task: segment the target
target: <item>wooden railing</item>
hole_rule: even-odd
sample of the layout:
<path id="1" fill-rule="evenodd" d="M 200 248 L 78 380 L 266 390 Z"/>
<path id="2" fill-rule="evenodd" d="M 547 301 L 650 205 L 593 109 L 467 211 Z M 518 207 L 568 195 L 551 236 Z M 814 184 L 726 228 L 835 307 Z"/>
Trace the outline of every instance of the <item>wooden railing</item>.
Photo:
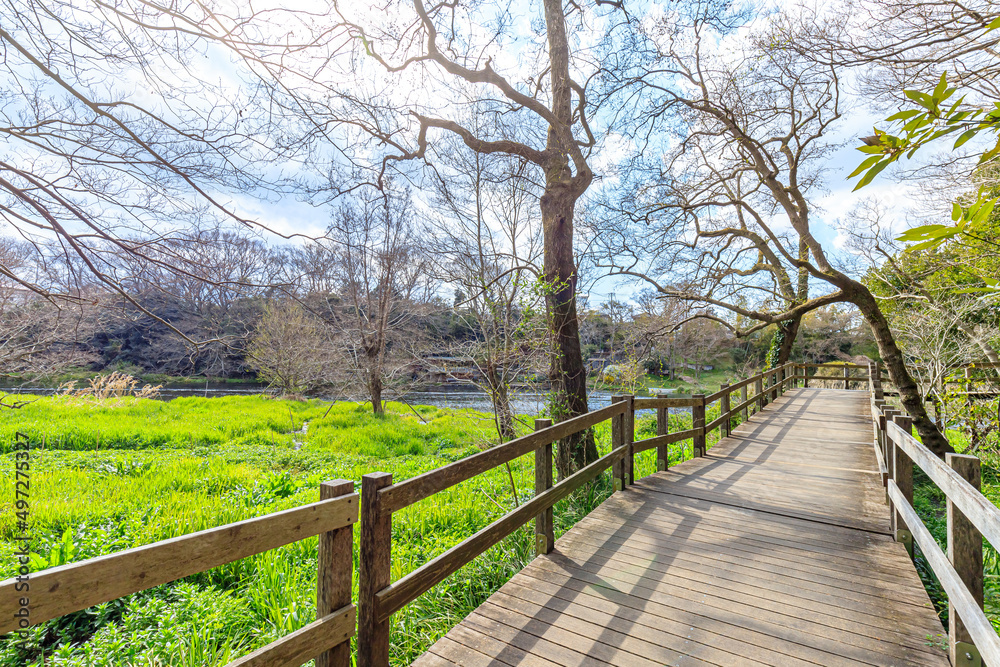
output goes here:
<path id="1" fill-rule="evenodd" d="M 912 558 L 915 543 L 947 594 L 949 606 L 949 653 L 953 665 L 1000 665 L 1000 638 L 983 612 L 983 537 L 995 545 L 1000 545 L 1000 510 L 980 493 L 980 462 L 978 457 L 948 453 L 942 461 L 911 434 L 911 419 L 887 404 L 879 375 L 873 372 L 869 384 L 872 417 L 875 425 L 874 449 L 890 507 L 891 529 L 897 540 L 905 543 Z M 947 554 L 938 544 L 913 508 L 913 465 L 917 465 L 944 494 L 947 500 Z"/>
<path id="2" fill-rule="evenodd" d="M 665 470 L 669 464 L 669 445 L 690 440 L 694 458 L 706 455 L 708 435 L 718 428 L 722 437 L 728 436 L 738 415 L 746 419 L 751 408 L 758 412 L 803 378 L 797 365 L 789 363 L 726 386 L 708 396 L 638 398 L 630 395 L 614 396 L 609 406 L 555 424 L 545 419 L 535 419 L 535 432 L 394 485 L 390 474 L 379 471 L 362 477 L 357 660 L 359 667 L 383 667 L 388 666 L 391 616 L 524 525 L 534 520 L 536 554 L 550 553 L 554 547 L 553 506 L 610 468 L 616 492 L 635 482 L 635 455 L 656 448 L 657 471 Z M 535 485 L 533 498 L 499 518 L 466 539 L 396 581 L 391 581 L 392 515 L 402 509 L 529 453 L 534 453 Z M 612 439 L 610 452 L 553 485 L 553 443 L 591 428 L 610 419 Z M 655 408 L 657 416 L 657 436 L 635 441 L 635 411 Z M 692 428 L 669 434 L 669 408 L 691 408 Z M 719 416 L 706 424 L 707 407 L 719 402 Z M 751 385 L 755 393 L 748 396 Z"/>
<path id="3" fill-rule="evenodd" d="M 356 615 L 351 599 L 353 567 L 353 525 L 358 519 L 358 498 L 352 481 L 338 480 L 321 484 L 319 502 L 95 558 L 32 573 L 27 569 L 27 556 L 23 556 L 21 575 L 0 583 L 0 635 L 20 631 L 39 623 L 81 610 L 317 535 L 320 539 L 317 593 L 317 620 L 233 662 L 227 667 L 297 667 L 315 657 L 317 667 L 348 667 L 350 663 L 350 639 L 354 634 Z"/>

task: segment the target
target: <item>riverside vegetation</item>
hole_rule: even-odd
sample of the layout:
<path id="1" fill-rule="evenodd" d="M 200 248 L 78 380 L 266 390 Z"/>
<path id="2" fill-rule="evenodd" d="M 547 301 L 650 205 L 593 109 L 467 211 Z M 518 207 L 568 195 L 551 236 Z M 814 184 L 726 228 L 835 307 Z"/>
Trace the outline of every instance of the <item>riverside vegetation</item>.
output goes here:
<path id="1" fill-rule="evenodd" d="M 480 412 L 388 403 L 385 417 L 375 417 L 363 403 L 276 400 L 259 397 L 180 398 L 167 402 L 135 398 L 116 398 L 98 403 L 68 396 L 39 398 L 19 410 L 6 410 L 0 429 L 3 475 L 0 479 L 0 497 L 13 498 L 13 443 L 17 431 L 29 435 L 33 447 L 31 491 L 32 569 L 36 571 L 316 501 L 320 481 L 339 478 L 359 480 L 363 474 L 381 469 L 399 481 L 446 464 L 496 442 L 492 416 Z M 116 665 L 221 665 L 314 620 L 317 540 L 313 538 L 39 625 L 25 644 L 10 638 L 0 641 L 0 665 L 47 665 L 111 666 Z M 498 469 L 457 486 L 393 516 L 393 578 L 399 578 L 499 517 L 532 494 L 534 473 L 531 455 Z M 393 617 L 393 664 L 408 664 L 533 558 L 530 525 L 511 536 Z M 557 533 L 566 530 L 610 494 L 610 479 L 605 477 L 556 506 Z M 12 576 L 15 526 L 13 505 L 0 505 L 0 578 Z M 656 434 L 653 415 L 637 419 L 637 438 Z M 637 456 L 638 475 L 652 473 L 654 451 Z M 671 431 L 690 428 L 690 414 L 671 414 Z M 595 431 L 602 452 L 610 448 L 610 427 L 606 423 Z M 685 455 L 680 443 L 671 452 L 675 462 Z M 528 418 L 518 428 L 529 432 Z"/>
<path id="2" fill-rule="evenodd" d="M 33 570 L 61 565 L 316 501 L 320 481 L 339 478 L 356 480 L 373 470 L 390 471 L 398 482 L 495 444 L 492 417 L 480 412 L 389 403 L 384 417 L 375 417 L 363 403 L 276 400 L 259 397 L 181 398 L 168 402 L 122 397 L 97 403 L 66 396 L 40 398 L 19 410 L 6 412 L 0 428 L 1 494 L 12 499 L 14 433 L 26 433 L 33 443 L 31 522 Z M 42 624 L 31 630 L 29 641 L 0 640 L 0 666 L 46 665 L 102 667 L 116 665 L 221 665 L 314 620 L 317 541 L 313 538 Z M 392 578 L 397 579 L 493 521 L 532 494 L 533 460 L 527 455 L 510 465 L 477 477 L 394 515 Z M 530 524 L 393 616 L 392 664 L 407 665 L 533 558 Z M 556 535 L 570 527 L 611 493 L 607 475 L 556 506 Z M 12 576 L 15 527 L 14 507 L 0 504 L 0 578 Z M 940 542 L 944 539 L 943 509 L 932 485 L 918 483 L 916 505 Z M 996 620 L 1000 611 L 1000 558 L 987 546 L 987 613 Z M 986 459 L 983 468 L 983 492 L 993 500 L 1000 496 L 995 462 Z M 637 417 L 636 438 L 655 435 L 655 417 L 650 414 Z M 637 455 L 637 477 L 651 473 L 655 466 L 652 451 Z M 610 448 L 610 428 L 606 422 L 595 430 L 600 451 Z M 690 413 L 671 414 L 670 431 L 690 428 Z M 689 442 L 671 446 L 673 464 L 690 455 Z M 940 611 L 943 599 L 924 572 Z M 518 428 L 527 433 L 528 418 Z"/>

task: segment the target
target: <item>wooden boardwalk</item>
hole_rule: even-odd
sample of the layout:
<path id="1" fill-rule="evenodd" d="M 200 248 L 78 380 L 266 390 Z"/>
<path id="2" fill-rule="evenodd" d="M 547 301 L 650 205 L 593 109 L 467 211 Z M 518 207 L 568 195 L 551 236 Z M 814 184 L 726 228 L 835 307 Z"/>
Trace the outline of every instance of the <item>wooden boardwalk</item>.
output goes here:
<path id="1" fill-rule="evenodd" d="M 793 388 L 701 457 L 645 478 L 609 499 L 558 540 L 554 552 L 537 558 L 422 656 L 415 665 L 649 666 L 660 665 L 823 665 L 949 665 L 946 652 L 937 647 L 946 636 L 905 550 L 889 533 L 889 514 L 877 470 L 867 392 Z"/>

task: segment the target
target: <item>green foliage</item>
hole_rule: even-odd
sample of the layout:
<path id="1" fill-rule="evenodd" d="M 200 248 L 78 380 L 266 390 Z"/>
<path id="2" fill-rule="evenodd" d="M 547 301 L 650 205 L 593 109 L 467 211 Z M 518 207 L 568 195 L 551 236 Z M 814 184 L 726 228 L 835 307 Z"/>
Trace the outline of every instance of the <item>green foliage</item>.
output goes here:
<path id="1" fill-rule="evenodd" d="M 778 364 L 780 350 L 785 338 L 785 332 L 780 326 L 775 329 L 765 360 L 764 369 L 774 369 Z"/>
<path id="2" fill-rule="evenodd" d="M 948 86 L 946 73 L 942 73 L 939 83 L 930 93 L 914 90 L 903 91 L 915 105 L 886 118 L 886 122 L 895 124 L 891 132 L 878 129 L 858 150 L 868 155 L 849 177 L 861 176 L 854 190 L 868 184 L 890 164 L 905 156 L 908 160 L 923 146 L 936 143 L 946 136 L 960 133 L 952 145 L 953 151 L 983 133 L 997 135 L 993 144 L 979 156 L 979 169 L 994 167 L 1000 154 L 1000 100 L 982 107 L 972 107 L 964 104 L 965 96 L 954 99 L 957 89 Z M 916 252 L 937 248 L 950 241 L 965 238 L 984 241 L 993 216 L 993 210 L 998 200 L 997 193 L 980 188 L 974 201 L 964 205 L 960 202 L 953 203 L 952 224 L 931 224 L 912 228 L 900 236 L 899 240 L 913 244 L 907 250 Z M 979 275 L 984 285 L 969 290 L 994 292 L 1000 290 L 1000 279 L 994 274 L 986 272 Z M 994 20 L 986 30 L 995 30 L 1000 24 Z"/>
<path id="3" fill-rule="evenodd" d="M 391 472 L 396 482 L 426 472 L 493 443 L 486 438 L 493 428 L 490 416 L 472 411 L 389 404 L 384 418 L 355 403 L 321 404 L 241 397 L 127 402 L 113 409 L 70 406 L 61 398 L 41 398 L 26 412 L 8 414 L 18 425 L 49 444 L 32 452 L 32 562 L 35 570 L 78 561 L 315 501 L 320 481 L 337 478 L 356 479 L 373 470 Z M 42 654 L 51 665 L 218 665 L 244 654 L 314 620 L 317 543 L 315 537 L 34 627 L 24 645 L 13 637 L 0 641 L 0 665 L 39 665 Z M 510 479 L 502 466 L 395 514 L 393 524 L 393 578 L 401 577 L 479 530 L 516 505 Z M 393 664 L 408 664 L 534 557 L 530 525 L 508 538 L 393 617 Z M 607 475 L 556 505 L 556 534 L 564 532 L 612 492 Z M 12 575 L 15 527 L 13 507 L 0 507 L 0 578 Z M 510 464 L 519 498 L 530 495 L 535 473 L 530 454 Z M 13 454 L 0 454 L 0 495 L 13 496 Z M 655 434 L 655 416 L 643 413 L 636 422 L 640 438 Z M 610 428 L 607 422 L 594 429 L 600 452 L 610 451 Z M 655 471 L 655 451 L 637 456 L 637 475 Z M 671 431 L 690 429 L 690 413 L 671 414 Z M 690 441 L 672 446 L 673 462 L 690 456 Z M 301 430 L 303 420 L 310 422 L 296 450 L 289 432 Z M 120 449 L 105 449 L 108 440 L 128 444 Z M 4 439 L 18 428 L 3 424 Z"/>

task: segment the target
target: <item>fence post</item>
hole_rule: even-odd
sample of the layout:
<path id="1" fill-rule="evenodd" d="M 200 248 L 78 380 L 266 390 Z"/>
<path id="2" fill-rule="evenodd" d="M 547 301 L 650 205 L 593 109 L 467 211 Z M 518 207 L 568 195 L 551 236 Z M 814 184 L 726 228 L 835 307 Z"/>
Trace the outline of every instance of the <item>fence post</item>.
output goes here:
<path id="1" fill-rule="evenodd" d="M 845 363 L 843 368 L 844 382 L 844 389 L 849 391 L 850 385 L 849 377 L 850 375 L 850 370 L 847 364 Z"/>
<path id="2" fill-rule="evenodd" d="M 749 408 L 745 405 L 747 401 L 748 397 L 748 385 L 744 383 L 741 389 L 741 398 L 740 402 L 745 406 L 742 409 L 742 421 L 745 422 L 748 420 L 749 414 Z"/>
<path id="3" fill-rule="evenodd" d="M 324 617 L 347 605 L 351 604 L 353 567 L 353 524 L 320 535 L 318 547 L 317 598 L 317 619 Z M 324 652 L 316 657 L 316 667 L 349 667 L 351 662 L 351 648 L 350 641 L 346 641 Z M 354 485 L 353 481 L 340 479 L 320 483 L 320 500 L 326 500 L 353 493 Z"/>
<path id="4" fill-rule="evenodd" d="M 669 434 L 669 408 L 665 407 L 657 407 L 657 435 L 660 436 Z M 657 445 L 657 471 L 663 471 L 668 469 L 669 465 L 669 445 Z"/>
<path id="5" fill-rule="evenodd" d="M 770 391 L 770 402 L 775 402 L 778 396 L 778 383 L 777 379 L 778 375 L 778 369 L 773 369 L 769 377 L 771 390 Z"/>
<path id="6" fill-rule="evenodd" d="M 948 558 L 978 605 L 982 610 L 984 602 L 983 536 L 949 498 L 947 502 L 947 533 Z M 965 625 L 953 606 L 949 604 L 949 652 L 952 666 L 981 665 L 981 658 Z M 978 491 L 981 487 L 980 460 L 975 456 L 947 453 L 945 462 Z"/>
<path id="7" fill-rule="evenodd" d="M 635 465 L 634 447 L 635 433 L 635 422 L 634 395 L 626 395 L 625 398 L 626 405 L 624 431 L 626 450 L 624 473 L 625 473 L 625 485 L 634 485 L 635 481 L 634 469 Z"/>
<path id="8" fill-rule="evenodd" d="M 693 458 L 705 455 L 707 450 L 706 443 L 706 433 L 704 433 L 704 428 L 706 423 L 705 414 L 706 416 L 705 394 L 696 394 L 691 397 L 697 402 L 692 408 L 692 428 L 697 429 L 702 428 L 701 434 L 693 436 Z"/>
<path id="9" fill-rule="evenodd" d="M 876 393 L 876 399 L 884 399 L 884 392 L 882 384 L 881 369 L 880 363 L 876 361 L 874 364 L 875 379 Z"/>
<path id="10" fill-rule="evenodd" d="M 873 418 L 877 445 L 882 456 L 883 463 L 887 462 L 886 455 L 885 419 L 884 417 L 885 403 L 884 399 L 877 399 L 872 402 L 878 414 Z M 887 463 L 885 468 L 889 469 Z M 885 479 L 882 484 L 885 486 Z"/>
<path id="11" fill-rule="evenodd" d="M 884 446 L 883 451 L 883 458 L 887 471 L 887 479 L 895 479 L 894 474 L 894 469 L 895 445 L 889 434 L 888 428 L 888 424 L 892 422 L 895 415 L 900 414 L 899 411 L 891 407 L 886 407 L 882 412 L 882 416 L 880 420 L 880 425 L 883 431 Z M 892 523 L 892 519 L 893 505 L 886 492 L 886 503 L 889 507 L 890 511 L 890 526 Z"/>
<path id="12" fill-rule="evenodd" d="M 552 487 L 553 482 L 552 465 L 552 457 L 553 451 L 552 442 L 548 442 L 536 448 L 534 456 L 535 470 L 535 497 Z M 535 517 L 535 551 L 536 555 L 550 554 L 554 547 L 553 510 L 550 506 Z M 534 430 L 539 431 L 551 427 L 552 419 L 535 419 L 534 424 Z"/>
<path id="13" fill-rule="evenodd" d="M 803 388 L 808 388 L 809 384 L 808 366 L 806 364 L 802 364 L 803 378 Z"/>
<path id="14" fill-rule="evenodd" d="M 389 619 L 379 623 L 376 594 L 391 583 L 391 512 L 385 512 L 381 509 L 378 491 L 393 484 L 391 473 L 377 472 L 362 476 L 360 552 L 359 557 L 359 592 L 357 645 L 358 649 L 357 660 L 358 667 L 387 667 L 390 639 L 389 635 L 390 623 Z"/>
<path id="15" fill-rule="evenodd" d="M 913 463 L 909 456 L 905 453 L 902 447 L 895 446 L 893 454 L 893 478 L 902 495 L 912 507 L 913 501 Z M 913 549 L 912 534 L 906 527 L 901 515 L 897 510 L 892 512 L 892 529 L 897 541 L 904 542 L 911 559 L 913 556 Z M 896 414 L 892 420 L 906 433 L 911 433 L 912 421 L 910 417 Z"/>
<path id="16" fill-rule="evenodd" d="M 763 408 L 765 404 L 765 398 L 763 394 L 763 376 L 759 376 L 755 381 L 755 392 L 757 396 L 757 402 L 756 413 L 759 413 Z"/>
<path id="17" fill-rule="evenodd" d="M 723 383 L 720 388 L 725 391 L 720 400 L 720 412 L 724 419 L 721 425 L 720 434 L 721 437 L 729 437 L 731 429 L 730 400 L 730 395 L 728 389 L 730 383 Z"/>
<path id="18" fill-rule="evenodd" d="M 625 444 L 625 424 L 626 418 L 624 413 L 612 416 L 612 450 L 617 449 Z M 619 491 L 625 488 L 626 480 L 624 459 L 619 459 L 613 463 L 612 468 L 613 481 L 615 491 Z M 616 395 L 612 396 L 612 403 L 618 403 L 624 401 L 626 397 L 622 395 Z"/>

